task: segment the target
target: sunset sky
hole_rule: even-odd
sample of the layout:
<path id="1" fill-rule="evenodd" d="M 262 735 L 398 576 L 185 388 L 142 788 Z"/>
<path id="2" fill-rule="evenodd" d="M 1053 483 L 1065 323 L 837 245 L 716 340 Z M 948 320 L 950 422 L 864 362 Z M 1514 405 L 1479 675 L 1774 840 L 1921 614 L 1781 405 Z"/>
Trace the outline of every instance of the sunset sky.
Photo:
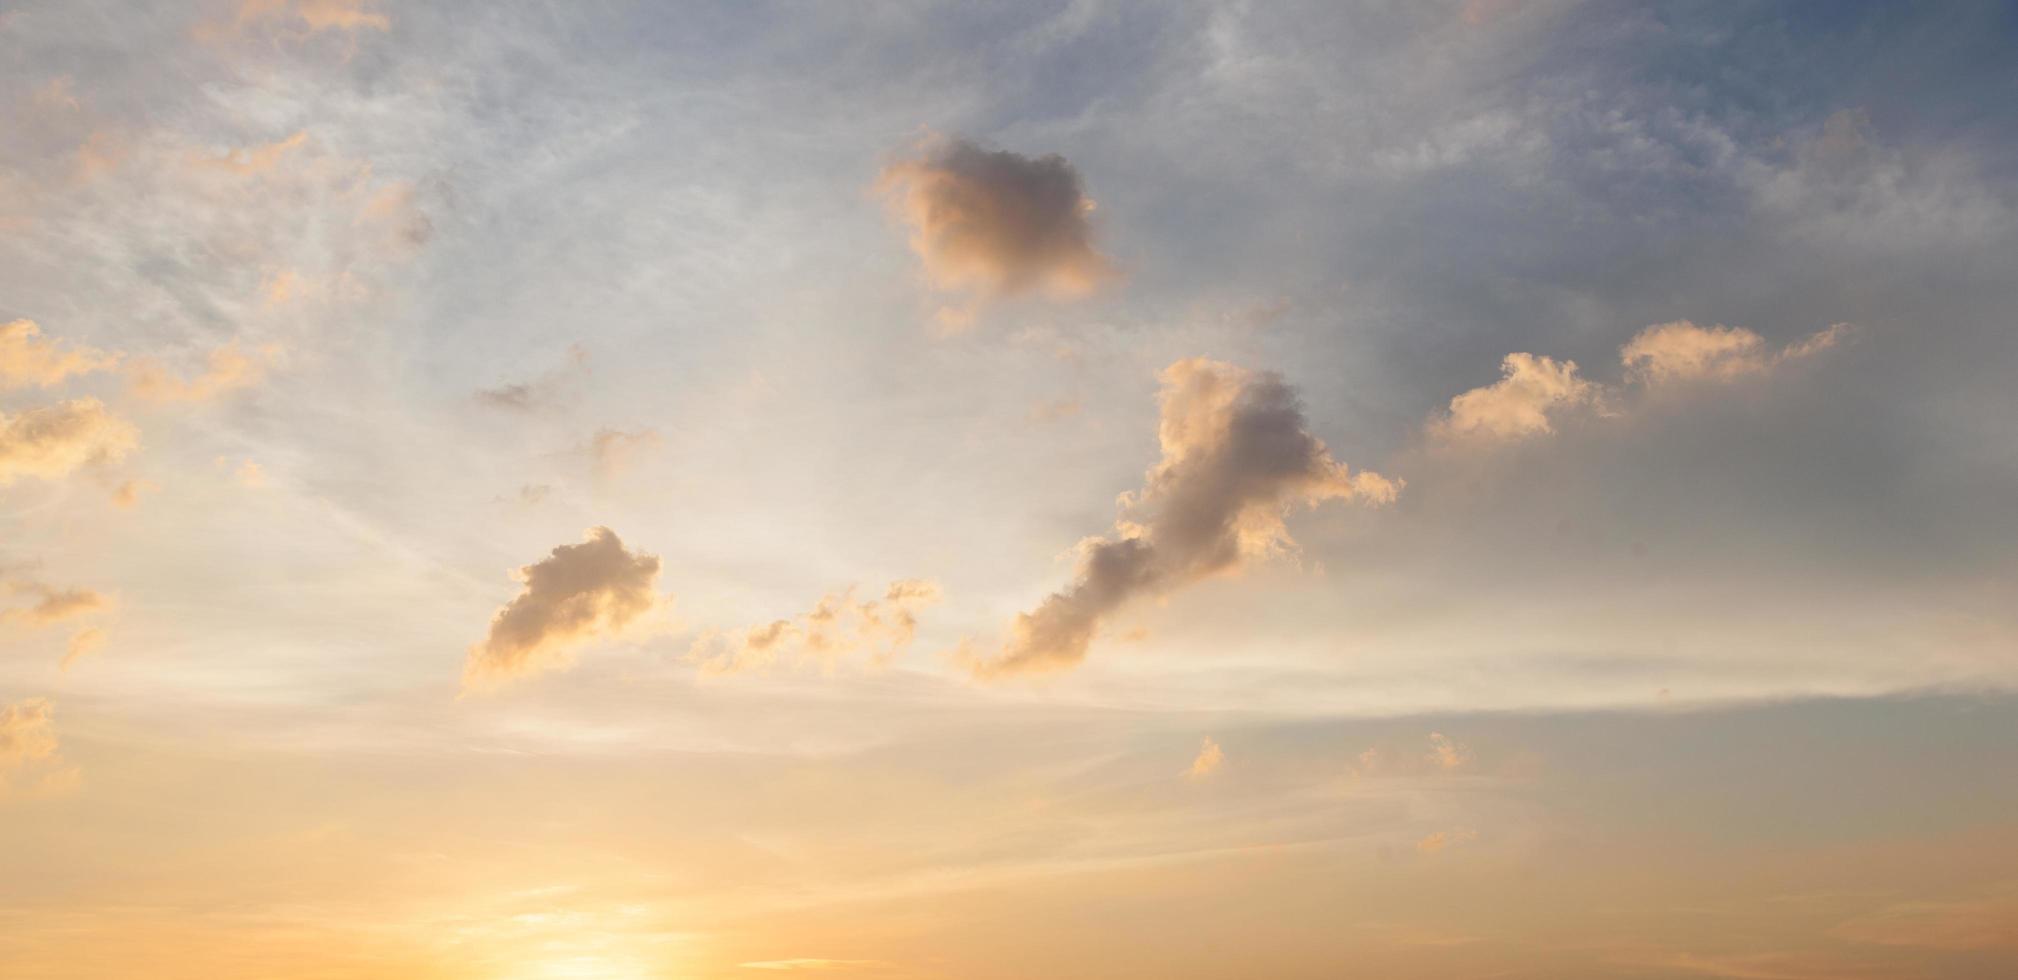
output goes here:
<path id="1" fill-rule="evenodd" d="M 7 980 L 1207 980 L 1466 977 L 1820 980 L 2018 977 L 2018 4 L 1101 0 L 442 0 L 0 0 L 0 978 Z"/>

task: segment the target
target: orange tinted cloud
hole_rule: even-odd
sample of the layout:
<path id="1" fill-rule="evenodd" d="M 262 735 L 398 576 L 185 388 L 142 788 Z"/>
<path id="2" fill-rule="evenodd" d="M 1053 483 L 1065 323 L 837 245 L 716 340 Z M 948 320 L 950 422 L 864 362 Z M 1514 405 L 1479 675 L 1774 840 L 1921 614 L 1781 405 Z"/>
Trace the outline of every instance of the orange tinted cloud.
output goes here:
<path id="1" fill-rule="evenodd" d="M 89 398 L 72 400 L 11 415 L 0 413 L 0 487 L 24 476 L 55 480 L 89 464 L 117 461 L 138 445 L 138 432 L 130 423 L 111 414 L 99 400 Z"/>
<path id="2" fill-rule="evenodd" d="M 276 352 L 271 346 L 248 354 L 236 340 L 214 349 L 206 358 L 205 370 L 193 377 L 180 376 L 154 360 L 137 360 L 129 366 L 129 388 L 137 397 L 158 402 L 184 402 L 203 401 L 256 384 L 262 379 Z"/>
<path id="3" fill-rule="evenodd" d="M 1216 771 L 1224 764 L 1225 757 L 1222 747 L 1214 740 L 1208 737 L 1202 740 L 1199 751 L 1186 771 L 1188 777 L 1194 779 L 1204 778 Z"/>
<path id="4" fill-rule="evenodd" d="M 1621 348 L 1620 355 L 1629 377 L 1648 384 L 1677 381 L 1704 380 L 1727 381 L 1748 375 L 1760 374 L 1787 360 L 1806 357 L 1834 346 L 1848 330 L 1846 324 L 1836 324 L 1777 351 L 1769 348 L 1759 334 L 1743 327 L 1699 326 L 1686 320 L 1647 327 Z"/>
<path id="5" fill-rule="evenodd" d="M 725 674 L 770 668 L 788 657 L 800 662 L 814 662 L 830 669 L 844 658 L 866 653 L 877 663 L 900 655 L 916 636 L 918 610 L 937 602 L 942 592 L 936 583 L 908 578 L 891 583 L 879 599 L 856 600 L 853 588 L 823 596 L 810 611 L 798 616 L 731 632 L 706 634 L 695 641 L 688 654 L 705 674 Z"/>
<path id="6" fill-rule="evenodd" d="M 485 640 L 470 649 L 464 675 L 465 686 L 488 686 L 531 674 L 567 666 L 575 649 L 593 639 L 616 635 L 662 602 L 654 590 L 661 563 L 656 556 L 628 551 L 614 532 L 606 527 L 593 527 L 581 543 L 555 547 L 546 559 L 517 570 L 525 589 L 495 614 Z"/>
<path id="7" fill-rule="evenodd" d="M 1554 414 L 1591 403 L 1598 395 L 1599 387 L 1578 377 L 1576 363 L 1525 353 L 1512 353 L 1502 360 L 1502 378 L 1493 384 L 1465 392 L 1451 399 L 1448 413 L 1433 426 L 1439 434 L 1453 438 L 1514 439 L 1552 431 Z"/>
<path id="8" fill-rule="evenodd" d="M 82 588 L 58 589 L 39 582 L 17 580 L 8 584 L 12 594 L 36 596 L 37 600 L 33 605 L 0 613 L 0 618 L 22 621 L 34 625 L 47 625 L 99 611 L 110 606 L 111 600 L 102 593 Z"/>
<path id="9" fill-rule="evenodd" d="M 231 148 L 223 157 L 202 156 L 196 159 L 197 164 L 229 171 L 244 176 L 268 173 L 275 169 L 286 156 L 303 145 L 307 139 L 307 131 L 298 131 L 280 140 L 259 146 Z"/>
<path id="10" fill-rule="evenodd" d="M 105 635 L 101 629 L 94 627 L 87 627 L 73 634 L 67 644 L 65 653 L 59 664 L 59 669 L 67 671 L 73 664 L 101 648 L 105 640 Z"/>
<path id="11" fill-rule="evenodd" d="M 1838 323 L 1776 350 L 1767 345 L 1759 334 L 1743 327 L 1699 326 L 1686 320 L 1644 328 L 1619 349 L 1625 380 L 1619 385 L 1600 384 L 1580 377 L 1577 362 L 1528 353 L 1512 353 L 1504 356 L 1501 380 L 1454 396 L 1447 411 L 1429 422 L 1429 433 L 1447 442 L 1508 442 L 1553 432 L 1558 422 L 1577 413 L 1611 414 L 1625 404 L 1626 394 L 1684 382 L 1727 383 L 1751 376 L 1761 376 L 1789 362 L 1806 358 L 1836 346 L 1850 332 L 1849 324 Z"/>
<path id="12" fill-rule="evenodd" d="M 119 355 L 86 347 L 65 346 L 43 338 L 39 328 L 34 322 L 23 319 L 0 324 L 0 389 L 29 387 L 46 388 L 56 385 L 71 377 L 109 369 L 117 363 Z"/>
<path id="13" fill-rule="evenodd" d="M 1235 572 L 1246 562 L 1293 549 L 1283 518 L 1291 506 L 1341 499 L 1378 504 L 1394 501 L 1401 484 L 1371 472 L 1349 472 L 1308 429 L 1296 393 L 1278 376 L 1200 358 L 1176 362 L 1162 373 L 1160 440 L 1163 458 L 1147 472 L 1144 489 L 1122 497 L 1123 513 L 1112 536 L 1081 542 L 1081 565 L 1075 581 L 1014 621 L 1008 643 L 995 659 L 973 663 L 974 672 L 983 677 L 1068 669 L 1083 659 L 1102 620 L 1137 597 L 1162 593 L 1212 575 Z"/>

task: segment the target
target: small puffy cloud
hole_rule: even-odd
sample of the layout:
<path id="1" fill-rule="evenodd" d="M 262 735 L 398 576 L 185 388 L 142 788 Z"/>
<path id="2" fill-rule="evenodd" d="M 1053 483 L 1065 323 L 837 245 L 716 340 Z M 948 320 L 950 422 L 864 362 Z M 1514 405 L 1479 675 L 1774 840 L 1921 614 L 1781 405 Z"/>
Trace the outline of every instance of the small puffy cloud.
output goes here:
<path id="1" fill-rule="evenodd" d="M 100 628 L 88 627 L 75 632 L 67 643 L 65 653 L 59 664 L 59 669 L 66 671 L 76 662 L 100 649 L 105 641 L 105 634 Z"/>
<path id="2" fill-rule="evenodd" d="M 1220 745 L 1209 736 L 1202 740 L 1199 751 L 1186 771 L 1188 778 L 1201 779 L 1218 770 L 1224 763 L 1224 753 Z"/>
<path id="3" fill-rule="evenodd" d="M 251 386 L 259 382 L 277 356 L 276 349 L 268 347 L 249 353 L 237 341 L 215 348 L 207 355 L 205 369 L 194 377 L 183 377 L 152 359 L 135 360 L 128 366 L 128 386 L 134 395 L 154 402 L 190 402 L 205 401 L 226 393 Z"/>
<path id="4" fill-rule="evenodd" d="M 1432 424 L 1438 434 L 1455 439 L 1478 438 L 1502 440 L 1515 439 L 1553 431 L 1553 419 L 1558 413 L 1594 403 L 1600 393 L 1598 386 L 1579 377 L 1576 362 L 1523 353 L 1511 353 L 1502 360 L 1502 379 L 1492 384 L 1462 393 L 1451 400 L 1447 414 Z"/>
<path id="5" fill-rule="evenodd" d="M 1415 847 L 1418 852 L 1424 854 L 1434 854 L 1457 845 L 1474 841 L 1479 837 L 1477 831 L 1469 829 L 1454 829 L 1434 832 L 1417 841 Z"/>
<path id="6" fill-rule="evenodd" d="M 907 578 L 890 584 L 879 599 L 857 600 L 853 588 L 823 596 L 810 611 L 794 617 L 729 632 L 711 632 L 698 637 L 688 655 L 707 676 L 767 669 L 787 659 L 799 664 L 816 663 L 829 671 L 844 659 L 866 653 L 874 663 L 883 663 L 905 651 L 917 633 L 917 611 L 938 601 L 942 592 L 935 582 Z"/>
<path id="7" fill-rule="evenodd" d="M 34 322 L 23 319 L 0 324 L 0 389 L 33 387 L 49 389 L 70 377 L 108 370 L 118 362 L 119 355 L 86 347 L 65 346 L 43 338 L 39 328 Z"/>
<path id="8" fill-rule="evenodd" d="M 100 401 L 86 397 L 10 415 L 0 411 L 0 487 L 24 476 L 57 480 L 86 465 L 117 461 L 138 445 L 138 432 L 130 423 L 110 413 Z"/>
<path id="9" fill-rule="evenodd" d="M 1701 380 L 1726 381 L 1763 373 L 1783 362 L 1812 355 L 1835 345 L 1847 330 L 1846 324 L 1837 324 L 1778 350 L 1771 349 L 1757 332 L 1741 327 L 1699 326 L 1686 320 L 1647 327 L 1619 350 L 1628 378 L 1646 384 Z"/>
<path id="10" fill-rule="evenodd" d="M 1090 219 L 1095 204 L 1085 194 L 1079 173 L 1061 156 L 1026 157 L 1006 150 L 992 150 L 963 138 L 930 142 L 916 154 L 887 166 L 880 181 L 900 217 L 911 227 L 911 244 L 933 286 L 943 290 L 968 292 L 979 301 L 1036 291 L 1067 298 L 1086 294 L 1116 274 L 1112 263 L 1093 247 Z"/>
<path id="11" fill-rule="evenodd" d="M 0 706 L 0 796 L 9 795 L 14 788 L 23 787 L 33 795 L 47 795 L 74 786 L 78 778 L 77 769 L 63 764 L 59 754 L 59 740 L 55 730 L 53 705 L 45 698 L 31 698 Z"/>
<path id="12" fill-rule="evenodd" d="M 465 687 L 490 686 L 531 674 L 567 666 L 575 649 L 592 639 L 616 635 L 662 603 L 654 588 L 661 565 L 656 556 L 628 551 L 615 533 L 607 527 L 593 527 L 581 543 L 555 547 L 547 558 L 519 569 L 516 575 L 524 590 L 494 615 L 486 639 L 469 650 L 464 677 Z"/>
<path id="13" fill-rule="evenodd" d="M 1144 489 L 1122 497 L 1123 514 L 1112 535 L 1080 543 L 1080 567 L 1074 582 L 1013 622 L 1009 642 L 996 658 L 970 664 L 977 675 L 987 677 L 1068 669 L 1082 660 L 1102 620 L 1136 598 L 1160 594 L 1213 575 L 1237 572 L 1245 563 L 1294 549 L 1283 520 L 1291 507 L 1338 499 L 1380 504 L 1394 501 L 1401 484 L 1369 471 L 1350 472 L 1308 428 L 1295 392 L 1278 376 L 1195 357 L 1172 364 L 1161 376 L 1160 460 L 1148 471 Z"/>

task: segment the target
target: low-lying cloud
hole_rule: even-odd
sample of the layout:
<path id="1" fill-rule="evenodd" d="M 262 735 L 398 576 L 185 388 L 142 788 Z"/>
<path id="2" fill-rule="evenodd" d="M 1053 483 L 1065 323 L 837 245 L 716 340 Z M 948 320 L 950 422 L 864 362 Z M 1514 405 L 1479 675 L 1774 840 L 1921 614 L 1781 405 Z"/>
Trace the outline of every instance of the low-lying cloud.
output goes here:
<path id="1" fill-rule="evenodd" d="M 1080 543 L 1081 565 L 1073 583 L 1014 620 L 1008 642 L 995 658 L 970 662 L 977 676 L 994 677 L 1069 669 L 1083 660 L 1103 620 L 1136 598 L 1161 594 L 1210 576 L 1235 572 L 1248 562 L 1294 549 L 1283 518 L 1292 507 L 1337 499 L 1382 504 L 1395 500 L 1401 483 L 1369 471 L 1351 472 L 1309 431 L 1296 393 L 1277 375 L 1195 357 L 1174 363 L 1162 373 L 1160 440 L 1162 458 L 1148 471 L 1143 489 L 1122 497 L 1123 512 L 1112 535 Z"/>

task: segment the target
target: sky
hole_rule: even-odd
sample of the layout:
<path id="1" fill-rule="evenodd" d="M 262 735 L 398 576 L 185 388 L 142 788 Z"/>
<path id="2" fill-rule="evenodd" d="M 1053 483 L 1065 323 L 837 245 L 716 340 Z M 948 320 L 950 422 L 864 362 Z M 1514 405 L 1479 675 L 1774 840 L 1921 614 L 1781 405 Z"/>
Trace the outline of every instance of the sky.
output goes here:
<path id="1" fill-rule="evenodd" d="M 2018 96 L 2018 8 L 2006 3 L 1157 0 L 537 2 L 529 0 L 0 0 L 0 977 L 527 980 L 1493 977 L 1789 980 L 2008 977 L 2018 973 Z"/>

